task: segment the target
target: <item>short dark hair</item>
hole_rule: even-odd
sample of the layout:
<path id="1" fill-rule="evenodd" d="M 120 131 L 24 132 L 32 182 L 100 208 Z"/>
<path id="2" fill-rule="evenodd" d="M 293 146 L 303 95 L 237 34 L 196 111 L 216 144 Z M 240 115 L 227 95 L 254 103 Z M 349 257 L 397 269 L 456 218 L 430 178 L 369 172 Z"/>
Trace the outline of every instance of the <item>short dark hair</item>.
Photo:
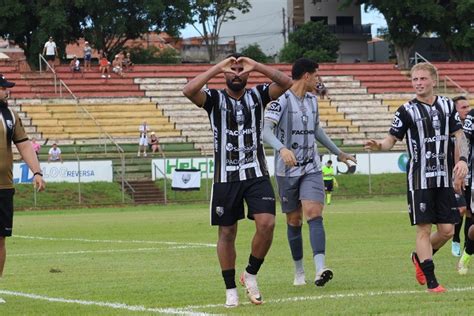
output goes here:
<path id="1" fill-rule="evenodd" d="M 467 101 L 467 98 L 464 96 L 458 96 L 456 97 L 455 97 L 452 99 L 454 103 L 455 103 L 461 100 Z"/>
<path id="2" fill-rule="evenodd" d="M 328 160 L 327 162 L 328 164 L 332 164 L 332 160 Z"/>
<path id="3" fill-rule="evenodd" d="M 300 58 L 295 61 L 292 68 L 292 79 L 295 80 L 299 80 L 304 74 L 305 73 L 314 73 L 319 67 L 318 63 L 317 63 L 312 60 L 305 58 Z"/>
<path id="4" fill-rule="evenodd" d="M 226 56 L 226 59 L 232 57 L 236 58 L 237 59 L 240 57 L 245 57 L 243 54 L 239 53 L 231 53 L 233 54 L 228 54 L 230 55 Z"/>

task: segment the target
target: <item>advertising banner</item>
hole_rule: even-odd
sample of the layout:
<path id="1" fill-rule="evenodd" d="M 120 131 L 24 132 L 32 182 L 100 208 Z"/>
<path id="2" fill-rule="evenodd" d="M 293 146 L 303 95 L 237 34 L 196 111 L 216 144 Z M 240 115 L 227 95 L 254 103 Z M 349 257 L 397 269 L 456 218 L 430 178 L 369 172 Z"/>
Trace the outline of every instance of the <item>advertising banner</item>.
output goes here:
<path id="1" fill-rule="evenodd" d="M 108 182 L 113 182 L 113 174 L 112 161 L 110 160 L 105 161 L 102 160 L 98 161 L 81 161 L 79 164 L 77 161 L 53 162 L 41 162 L 40 164 L 43 175 L 46 182 L 70 182 L 75 183 L 79 182 L 79 176 L 81 182 L 95 182 L 99 181 Z M 27 183 L 32 182 L 33 174 L 26 163 L 14 163 L 13 170 L 14 183 Z"/>

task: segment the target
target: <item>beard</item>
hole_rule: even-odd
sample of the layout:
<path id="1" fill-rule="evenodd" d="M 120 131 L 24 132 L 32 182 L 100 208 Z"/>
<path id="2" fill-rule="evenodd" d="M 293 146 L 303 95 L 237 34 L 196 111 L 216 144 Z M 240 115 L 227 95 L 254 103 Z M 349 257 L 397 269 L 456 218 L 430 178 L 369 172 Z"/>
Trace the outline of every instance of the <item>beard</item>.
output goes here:
<path id="1" fill-rule="evenodd" d="M 226 81 L 227 87 L 231 90 L 235 92 L 238 92 L 245 88 L 246 84 L 247 84 L 247 80 L 243 80 L 239 78 L 234 78 L 232 79 L 227 79 Z"/>

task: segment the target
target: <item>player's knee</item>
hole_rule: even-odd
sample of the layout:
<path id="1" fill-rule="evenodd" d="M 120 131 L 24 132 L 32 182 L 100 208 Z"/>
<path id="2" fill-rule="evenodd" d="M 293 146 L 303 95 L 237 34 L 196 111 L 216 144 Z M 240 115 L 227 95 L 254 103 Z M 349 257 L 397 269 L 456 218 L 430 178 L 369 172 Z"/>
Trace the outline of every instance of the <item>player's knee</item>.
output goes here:
<path id="1" fill-rule="evenodd" d="M 267 235 L 272 234 L 275 227 L 275 222 L 276 221 L 268 219 L 270 220 L 261 221 L 258 223 L 257 224 L 257 229 L 258 233 L 264 234 Z"/>
<path id="2" fill-rule="evenodd" d="M 223 242 L 232 242 L 235 240 L 237 231 L 237 227 L 234 225 L 232 226 L 220 226 L 219 231 L 219 240 Z"/>
<path id="3" fill-rule="evenodd" d="M 454 234 L 454 226 L 450 227 L 448 226 L 449 227 L 444 227 L 438 231 L 442 236 L 443 239 L 447 240 L 452 238 Z"/>

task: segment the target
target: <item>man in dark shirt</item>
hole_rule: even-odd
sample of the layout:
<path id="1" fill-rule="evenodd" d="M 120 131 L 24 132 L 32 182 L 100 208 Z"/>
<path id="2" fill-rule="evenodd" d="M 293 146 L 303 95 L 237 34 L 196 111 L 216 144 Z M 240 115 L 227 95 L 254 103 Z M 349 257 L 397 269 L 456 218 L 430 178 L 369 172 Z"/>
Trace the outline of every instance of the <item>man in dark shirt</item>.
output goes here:
<path id="1" fill-rule="evenodd" d="M 291 86 L 292 80 L 281 72 L 239 54 L 233 54 L 187 83 L 183 90 L 184 95 L 199 107 L 203 107 L 208 113 L 214 136 L 214 155 L 215 167 L 213 191 L 211 201 L 211 225 L 219 225 L 217 248 L 218 256 L 226 288 L 226 307 L 237 307 L 239 303 L 235 282 L 235 266 L 236 256 L 235 241 L 237 233 L 237 222 L 245 217 L 244 210 L 244 199 L 248 207 L 247 218 L 255 220 L 256 232 L 253 238 L 251 252 L 248 265 L 240 277 L 240 283 L 245 287 L 247 295 L 253 304 L 262 304 L 263 301 L 258 288 L 256 276 L 272 242 L 275 222 L 275 197 L 269 178 L 262 141 L 263 111 L 268 102 L 277 98 Z M 272 80 L 271 84 L 258 85 L 251 89 L 245 89 L 249 73 L 253 71 L 259 72 Z M 221 90 L 211 89 L 202 89 L 205 84 L 223 72 L 227 87 Z"/>
<path id="2" fill-rule="evenodd" d="M 416 93 L 416 98 L 399 107 L 395 115 L 388 135 L 382 141 L 368 140 L 364 147 L 369 150 L 390 150 L 397 141 L 401 141 L 405 136 L 409 155 L 407 170 L 408 190 L 407 194 L 409 215 L 412 225 L 416 225 L 416 252 L 412 252 L 412 261 L 415 266 L 417 279 L 420 284 L 427 284 L 428 292 L 444 292 L 445 288 L 439 284 L 435 276 L 432 257 L 454 234 L 454 223 L 458 222 L 459 215 L 453 189 L 453 173 L 455 180 L 455 189 L 459 192 L 462 181 L 467 173 L 468 145 L 452 100 L 448 98 L 434 95 L 434 88 L 437 80 L 437 71 L 432 64 L 420 63 L 411 68 L 411 75 L 412 85 Z M 450 152 L 452 144 L 450 139 L 451 135 L 456 136 L 456 146 L 459 146 L 460 157 L 454 166 Z M 431 234 L 432 224 L 437 225 L 437 231 Z"/>
<path id="3" fill-rule="evenodd" d="M 15 144 L 23 159 L 33 172 L 33 183 L 36 189 L 40 191 L 44 189 L 45 185 L 38 160 L 35 152 L 30 142 L 23 126 L 20 118 L 17 113 L 8 107 L 7 100 L 9 96 L 9 92 L 7 88 L 12 88 L 15 84 L 6 80 L 4 76 L 0 74 L 0 277 L 2 276 L 6 258 L 6 237 L 12 236 L 13 216 L 13 196 L 15 191 L 13 184 L 13 163 L 12 142 Z M 0 304 L 6 302 L 0 298 Z"/>

